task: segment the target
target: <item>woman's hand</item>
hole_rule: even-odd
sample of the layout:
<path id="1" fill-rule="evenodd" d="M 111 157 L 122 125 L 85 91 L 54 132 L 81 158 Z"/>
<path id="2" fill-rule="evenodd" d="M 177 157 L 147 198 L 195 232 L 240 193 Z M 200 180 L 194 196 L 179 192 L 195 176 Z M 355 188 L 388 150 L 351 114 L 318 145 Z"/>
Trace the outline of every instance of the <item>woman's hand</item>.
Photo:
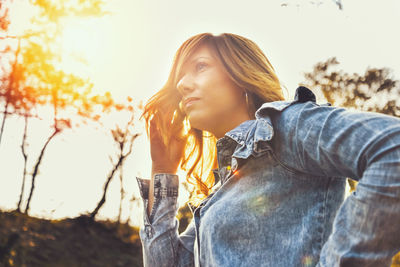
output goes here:
<path id="1" fill-rule="evenodd" d="M 173 136 L 169 143 L 168 147 L 164 144 L 161 136 L 153 119 L 150 122 L 150 143 L 152 163 L 152 173 L 176 173 L 180 162 L 183 156 L 185 146 L 187 140 L 187 136 Z"/>
<path id="2" fill-rule="evenodd" d="M 157 173 L 169 173 L 176 174 L 178 167 L 183 155 L 187 139 L 187 136 L 183 136 L 181 132 L 177 136 L 173 136 L 171 141 L 170 139 L 168 147 L 165 145 L 161 136 L 158 130 L 153 118 L 150 122 L 150 143 L 152 162 L 152 171 L 148 199 L 148 203 L 147 212 L 149 216 L 150 216 L 154 201 L 154 175 Z M 173 126 L 171 123 L 171 129 Z"/>

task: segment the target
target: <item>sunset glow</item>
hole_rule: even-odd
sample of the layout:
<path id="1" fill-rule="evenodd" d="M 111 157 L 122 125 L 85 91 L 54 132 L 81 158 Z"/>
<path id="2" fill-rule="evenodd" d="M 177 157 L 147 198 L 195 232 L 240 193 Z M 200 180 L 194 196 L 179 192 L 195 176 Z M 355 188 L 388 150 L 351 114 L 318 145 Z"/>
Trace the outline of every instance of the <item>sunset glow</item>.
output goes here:
<path id="1" fill-rule="evenodd" d="M 95 40 L 96 36 L 95 27 L 91 27 L 84 21 L 72 21 L 65 23 L 60 39 L 61 43 L 61 48 L 62 60 L 61 65 L 62 69 L 69 72 L 73 72 L 77 73 L 81 72 L 80 69 L 84 65 L 85 67 L 90 66 L 90 62 L 94 59 L 99 50 L 98 47 L 102 44 Z"/>
<path id="2" fill-rule="evenodd" d="M 61 61 L 59 67 L 66 72 L 87 76 L 89 79 L 96 75 L 91 69 L 92 65 L 99 64 L 102 54 L 106 53 L 108 42 L 104 35 L 101 25 L 107 22 L 102 18 L 91 19 L 73 18 L 63 22 L 61 34 L 59 41 L 60 41 L 60 51 Z"/>
<path id="3" fill-rule="evenodd" d="M 216 1 L 207 0 L 203 3 L 184 4 L 180 1 L 143 1 L 113 0 L 107 1 L 105 8 L 108 13 L 97 17 L 74 16 L 62 18 L 57 23 L 59 34 L 51 46 L 57 56 L 54 60 L 54 67 L 64 72 L 73 74 L 93 83 L 92 93 L 104 95 L 107 91 L 116 99 L 126 99 L 128 95 L 135 103 L 141 100 L 145 102 L 165 84 L 176 51 L 183 41 L 195 34 L 206 32 L 218 33 L 229 32 L 248 37 L 256 42 L 269 58 L 283 84 L 288 88 L 288 99 L 292 99 L 297 83 L 303 80 L 303 72 L 310 71 L 314 64 L 331 56 L 337 56 L 343 69 L 350 73 L 362 73 L 367 66 L 392 68 L 397 80 L 400 76 L 400 66 L 397 58 L 400 39 L 393 31 L 393 25 L 399 25 L 399 1 L 391 0 L 381 4 L 376 1 L 356 1 L 344 2 L 343 10 L 339 10 L 332 0 L 315 6 L 308 1 L 257 1 L 257 8 L 227 1 Z M 73 133 L 63 133 L 55 142 L 50 144 L 38 177 L 37 195 L 32 204 L 32 214 L 57 218 L 74 215 L 92 209 L 100 193 L 110 166 L 109 155 L 115 152 L 112 140 L 97 129 L 81 129 Z M 7 120 L 0 156 L 0 162 L 8 162 L 11 156 L 15 163 L 2 166 L 3 172 L 0 176 L 0 193 L 3 197 L 1 207 L 13 208 L 20 192 L 22 162 L 20 148 L 22 119 Z M 72 7 L 79 8 L 84 1 L 42 1 L 14 0 L 10 12 L 10 34 L 16 36 L 23 35 L 25 31 L 33 31 L 50 25 L 37 25 L 31 22 L 30 18 L 38 18 L 38 7 L 33 7 L 32 2 L 53 3 L 69 2 Z M 131 158 L 126 165 L 126 190 L 139 196 L 135 177 L 150 178 L 151 161 L 148 138 L 144 134 L 137 139 Z M 119 182 L 116 178 L 110 185 L 110 197 L 101 212 L 106 217 L 114 217 L 118 209 L 119 197 Z M 31 149 L 37 154 L 47 135 L 47 124 L 38 120 L 30 124 L 39 134 L 31 133 Z M 182 206 L 187 199 L 188 193 L 182 190 L 178 199 Z M 378 33 L 387 39 L 371 38 L 370 32 Z M 185 181 L 185 173 L 180 172 L 180 179 Z M 184 131 L 188 132 L 189 124 L 186 120 Z M 96 106 L 96 112 L 101 114 L 101 108 Z M 16 43 L 14 38 L 11 43 L 14 49 Z M 78 197 L 70 198 L 73 191 Z M 310 261 L 305 256 L 304 264 Z M 87 202 L 81 203 L 82 197 Z"/>

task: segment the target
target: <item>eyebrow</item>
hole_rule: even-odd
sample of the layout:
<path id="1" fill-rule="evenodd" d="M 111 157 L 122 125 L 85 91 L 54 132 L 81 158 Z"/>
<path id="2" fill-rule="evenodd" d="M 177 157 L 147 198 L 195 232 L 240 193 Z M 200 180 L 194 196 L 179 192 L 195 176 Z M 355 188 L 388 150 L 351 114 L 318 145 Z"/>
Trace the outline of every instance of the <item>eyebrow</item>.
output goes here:
<path id="1" fill-rule="evenodd" d="M 214 59 L 215 61 L 215 58 L 213 57 L 200 56 L 200 57 L 195 58 L 189 62 L 185 62 L 182 66 L 180 72 L 180 76 L 181 76 L 183 72 L 183 68 L 184 70 L 186 66 L 187 68 L 188 66 L 193 64 L 196 61 L 202 58 L 209 59 Z M 178 80 L 180 79 L 179 77 Z"/>
<path id="2" fill-rule="evenodd" d="M 209 57 L 202 56 L 195 58 L 189 62 L 185 62 L 183 66 L 181 67 L 186 67 L 193 64 L 193 63 L 202 58 L 209 59 L 214 59 L 214 57 Z"/>
<path id="3" fill-rule="evenodd" d="M 209 59 L 213 59 L 213 57 L 209 57 L 201 56 L 199 57 L 198 57 L 192 60 L 190 63 L 192 63 L 196 61 L 201 58 Z"/>

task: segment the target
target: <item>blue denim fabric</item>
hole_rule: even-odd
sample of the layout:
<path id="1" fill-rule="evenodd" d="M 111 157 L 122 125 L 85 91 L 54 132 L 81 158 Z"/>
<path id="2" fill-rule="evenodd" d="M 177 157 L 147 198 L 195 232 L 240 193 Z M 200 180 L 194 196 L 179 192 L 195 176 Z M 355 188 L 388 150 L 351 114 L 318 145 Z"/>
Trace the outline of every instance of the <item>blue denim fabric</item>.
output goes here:
<path id="1" fill-rule="evenodd" d="M 155 175 L 155 203 L 149 216 L 144 211 L 144 225 L 140 231 L 145 266 L 294 266 L 389 266 L 392 258 L 400 248 L 400 119 L 378 113 L 353 111 L 316 103 L 314 94 L 307 87 L 298 87 L 294 101 L 265 102 L 256 112 L 256 119 L 243 122 L 217 141 L 218 169 L 213 169 L 216 180 L 212 193 L 196 208 L 192 207 L 193 219 L 184 233 L 178 235 L 177 207 L 178 175 L 162 173 Z M 346 176 L 359 181 L 356 191 L 344 199 Z M 149 180 L 137 177 L 146 211 Z"/>

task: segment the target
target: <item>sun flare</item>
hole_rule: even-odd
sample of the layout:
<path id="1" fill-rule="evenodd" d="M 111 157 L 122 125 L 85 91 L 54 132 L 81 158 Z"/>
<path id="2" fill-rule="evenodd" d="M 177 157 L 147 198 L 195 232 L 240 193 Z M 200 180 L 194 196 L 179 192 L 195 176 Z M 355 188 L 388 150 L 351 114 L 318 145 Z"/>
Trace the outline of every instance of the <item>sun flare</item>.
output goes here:
<path id="1" fill-rule="evenodd" d="M 100 18 L 93 19 L 89 19 L 73 18 L 75 19 L 66 20 L 63 24 L 61 35 L 59 40 L 61 61 L 60 61 L 59 66 L 63 71 L 90 77 L 93 75 L 90 66 L 98 63 L 99 58 L 106 48 L 107 44 L 103 34 L 101 25 L 104 19 Z"/>

